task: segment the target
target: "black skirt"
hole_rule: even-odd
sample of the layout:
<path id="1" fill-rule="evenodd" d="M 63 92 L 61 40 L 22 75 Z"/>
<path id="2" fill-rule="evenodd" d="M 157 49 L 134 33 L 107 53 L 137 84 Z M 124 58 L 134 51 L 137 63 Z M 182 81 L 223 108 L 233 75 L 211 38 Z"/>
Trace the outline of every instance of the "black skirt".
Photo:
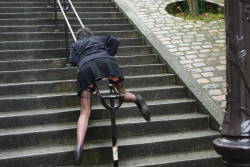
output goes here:
<path id="1" fill-rule="evenodd" d="M 111 77 L 115 77 L 119 79 L 120 81 L 124 80 L 124 76 L 121 70 L 113 58 L 97 58 L 99 59 L 94 59 L 90 61 L 85 64 L 80 68 L 79 69 L 77 77 L 77 88 L 78 96 L 80 96 L 81 92 L 87 89 L 89 85 L 96 83 L 94 82 L 103 78 Z"/>

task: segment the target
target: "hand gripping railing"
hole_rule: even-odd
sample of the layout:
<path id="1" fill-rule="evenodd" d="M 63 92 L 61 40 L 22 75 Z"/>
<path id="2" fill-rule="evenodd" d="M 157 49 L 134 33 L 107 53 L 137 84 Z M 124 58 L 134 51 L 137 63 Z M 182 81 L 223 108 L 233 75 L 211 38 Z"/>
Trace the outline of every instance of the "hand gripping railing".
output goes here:
<path id="1" fill-rule="evenodd" d="M 108 94 L 102 93 L 100 91 L 96 85 L 96 91 L 104 107 L 110 111 L 111 113 L 111 118 L 112 138 L 112 145 L 113 159 L 113 163 L 114 167 L 118 167 L 118 149 L 117 145 L 116 124 L 116 111 L 122 104 L 124 95 L 119 94 L 116 89 L 111 83 L 108 84 L 109 88 L 109 92 Z M 81 28 L 85 28 L 79 16 L 76 11 L 74 6 L 71 1 L 72 0 L 64 0 L 63 5 L 63 7 L 60 1 L 61 0 L 54 0 L 54 13 L 55 21 L 57 29 L 58 29 L 58 25 L 57 23 L 58 19 L 57 12 L 57 3 L 62 13 L 65 20 L 65 38 L 66 56 L 68 59 L 69 55 L 69 50 L 68 45 L 69 47 L 68 33 L 68 29 L 69 29 L 74 40 L 75 43 L 77 40 L 74 33 L 69 21 L 65 13 L 71 9 L 72 9 L 77 18 L 77 19 L 81 26 Z M 70 67 L 69 64 L 68 67 Z"/>

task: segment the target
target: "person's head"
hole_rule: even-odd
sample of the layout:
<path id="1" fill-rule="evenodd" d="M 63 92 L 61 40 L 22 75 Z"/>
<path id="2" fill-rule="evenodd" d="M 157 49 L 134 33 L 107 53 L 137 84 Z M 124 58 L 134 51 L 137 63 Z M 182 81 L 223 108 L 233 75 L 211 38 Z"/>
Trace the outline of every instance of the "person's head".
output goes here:
<path id="1" fill-rule="evenodd" d="M 85 27 L 86 28 L 81 28 L 77 30 L 76 35 L 77 40 L 82 40 L 80 39 L 87 38 L 93 36 L 93 34 L 89 28 Z"/>

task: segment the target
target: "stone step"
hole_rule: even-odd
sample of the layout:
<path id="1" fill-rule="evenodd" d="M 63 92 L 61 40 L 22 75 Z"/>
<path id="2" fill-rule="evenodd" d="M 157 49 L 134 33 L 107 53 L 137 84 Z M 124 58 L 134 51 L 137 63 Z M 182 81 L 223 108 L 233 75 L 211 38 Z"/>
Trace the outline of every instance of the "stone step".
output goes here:
<path id="1" fill-rule="evenodd" d="M 53 81 L 31 82 L 18 83 L 10 84 L 0 84 L 0 86 L 1 96 L 10 95 L 30 94 L 31 92 L 39 94 L 40 93 L 51 93 L 70 92 L 75 91 L 75 87 L 76 83 L 75 79 L 73 80 L 65 80 Z M 153 86 L 151 85 L 158 86 L 171 85 L 175 83 L 175 75 L 171 74 L 157 74 L 155 75 L 151 75 L 131 76 L 127 76 L 125 81 L 124 82 L 126 88 L 149 87 Z M 106 87 L 106 83 L 104 80 L 103 86 L 102 86 L 98 88 L 103 89 Z"/>
<path id="2" fill-rule="evenodd" d="M 4 112 L 0 112 L 0 128 L 7 128 L 20 127 L 33 125 L 44 125 L 56 123 L 71 122 L 76 121 L 79 113 L 79 105 L 78 107 L 54 109 L 29 110 L 22 111 Z M 146 101 L 150 109 L 152 116 L 162 115 L 185 114 L 192 113 L 196 111 L 196 101 L 191 99 L 183 98 L 179 99 L 172 99 L 152 101 Z M 123 103 L 122 107 L 117 111 L 117 118 L 135 117 L 139 117 L 141 116 L 136 106 L 132 103 Z M 110 112 L 104 109 L 102 105 L 93 105 L 92 107 L 91 120 L 106 119 L 110 119 Z"/>
<path id="3" fill-rule="evenodd" d="M 20 127 L 1 129 L 0 132 L 0 149 L 9 149 L 40 145 L 67 144 L 74 144 L 76 135 L 76 120 L 73 122 L 57 123 L 45 125 L 33 125 L 25 127 Z M 121 119 L 117 118 L 117 138 L 135 136 L 140 136 L 153 134 L 182 132 L 190 130 L 203 130 L 208 128 L 208 116 L 204 115 L 196 114 L 178 114 L 180 115 L 157 116 L 153 116 L 151 122 L 145 122 L 143 118 L 135 116 Z M 88 128 L 88 133 L 86 138 L 86 142 L 93 140 L 102 140 L 109 139 L 111 135 L 110 119 L 105 120 L 90 120 Z M 135 113 L 140 111 L 134 110 Z M 198 123 L 201 126 L 197 126 Z M 6 141 L 12 141 L 7 143 Z"/>
<path id="4" fill-rule="evenodd" d="M 72 0 L 72 3 L 77 2 L 111 2 L 111 0 Z M 23 4 L 25 1 L 26 3 L 41 2 L 48 3 L 49 1 L 49 4 L 54 4 L 54 3 L 53 1 L 43 0 L 22 0 Z M 21 1 L 19 0 L 0 0 L 0 2 L 12 2 L 15 3 L 13 2 L 18 3 Z"/>
<path id="5" fill-rule="evenodd" d="M 200 151 L 210 149 L 212 140 L 219 135 L 213 131 L 207 130 L 203 130 L 199 131 L 189 131 L 171 134 L 167 133 L 163 133 L 155 135 L 139 136 L 132 136 L 125 138 L 119 138 L 118 141 L 119 151 L 119 155 L 120 159 L 131 158 L 142 156 L 147 156 L 157 154 L 170 154 L 191 151 Z M 19 167 L 33 167 L 44 166 L 67 165 L 72 164 L 72 157 L 74 149 L 74 145 L 68 145 L 65 144 L 61 145 L 29 147 L 17 149 L 9 150 L 3 150 L 0 154 L 0 162 L 3 167 L 16 167 L 16 164 L 19 164 Z M 84 150 L 84 154 L 83 161 L 82 165 L 87 165 L 100 163 L 107 160 L 111 161 L 112 157 L 111 150 L 111 143 L 110 138 L 109 140 L 99 141 L 87 142 Z"/>
<path id="6" fill-rule="evenodd" d="M 10 33 L 0 33 L 0 40 L 3 42 L 0 42 L 0 48 L 3 50 L 9 49 L 9 50 L 13 48 L 15 49 L 14 45 L 18 45 L 18 43 L 23 43 L 23 45 L 29 45 L 29 43 L 26 44 L 25 42 L 33 42 L 31 43 L 40 42 L 49 42 L 49 40 L 58 40 L 65 41 L 65 32 L 14 32 Z M 134 30 L 126 30 L 124 31 L 93 31 L 94 35 L 99 36 L 112 35 L 118 38 L 121 38 L 121 40 L 126 40 L 123 38 L 138 38 L 138 31 Z M 72 40 L 70 43 L 74 42 L 72 37 L 70 32 L 68 38 Z M 57 42 L 55 41 L 50 41 L 53 42 Z"/>
<path id="7" fill-rule="evenodd" d="M 207 150 L 197 151 L 178 153 L 172 154 L 160 154 L 144 156 L 139 156 L 128 159 L 119 159 L 119 166 L 124 167 L 177 167 L 219 167 L 223 166 L 223 161 L 222 163 L 221 158 L 212 148 L 211 150 Z M 98 164 L 94 164 L 93 167 L 108 167 L 112 166 L 112 161 Z M 59 166 L 62 167 L 75 167 L 72 165 L 68 165 L 66 166 Z M 92 167 L 92 165 L 89 165 L 89 167 Z M 81 165 L 79 166 L 83 166 L 85 165 Z"/>
<path id="8" fill-rule="evenodd" d="M 30 59 L 41 59 L 60 58 L 65 58 L 66 56 L 65 52 L 65 48 L 56 48 L 54 49 L 42 49 L 16 50 L 4 51 L 0 51 L 0 61 L 23 60 Z M 117 54 L 117 56 L 139 55 L 149 54 L 152 53 L 152 47 L 149 45 L 145 45 L 141 46 L 125 46 L 119 47 Z"/>
<path id="9" fill-rule="evenodd" d="M 58 27 L 57 27 L 54 25 L 28 25 L 20 26 L 22 25 L 8 26 L 4 26 L 0 25 L 0 32 L 10 32 L 29 32 L 27 33 L 34 32 L 55 32 L 56 29 L 58 33 L 58 31 L 61 32 L 65 32 L 65 26 L 63 25 L 58 25 Z M 85 25 L 93 31 L 123 31 L 127 30 L 128 31 L 133 29 L 133 26 L 129 24 L 97 24 L 95 25 Z M 81 27 L 77 25 L 72 25 L 73 31 L 75 32 Z"/>
<path id="10" fill-rule="evenodd" d="M 46 8 L 48 4 L 47 2 L 17 2 L 19 3 L 13 2 L 0 2 L 0 6 L 3 7 L 42 7 Z M 115 7 L 115 4 L 112 2 L 74 2 L 74 6 L 77 7 Z"/>
<path id="11" fill-rule="evenodd" d="M 33 13 L 48 12 L 54 12 L 54 6 L 50 4 L 49 5 L 51 6 L 43 7 L 0 7 L 1 14 L 2 13 L 24 13 L 29 12 Z M 76 11 L 91 12 L 117 12 L 120 10 L 116 7 L 75 7 Z"/>
<path id="12" fill-rule="evenodd" d="M 54 17 L 54 12 L 40 12 L 42 13 L 34 12 L 27 12 L 23 13 L 0 13 L 0 19 L 10 18 L 8 19 L 15 18 L 13 19 L 21 18 L 25 19 L 32 18 L 48 18 L 53 19 Z M 118 12 L 106 11 L 108 12 L 102 11 L 101 10 L 98 12 L 78 12 L 79 17 L 82 18 L 117 18 L 115 17 L 119 18 L 123 16 L 122 13 Z M 71 12 L 67 12 L 66 14 L 68 18 L 73 18 L 77 16 L 75 14 Z M 62 13 L 58 13 L 58 17 L 63 18 L 63 17 Z M 115 7 L 114 9 L 116 9 Z"/>
<path id="13" fill-rule="evenodd" d="M 49 59 L 35 59 L 21 60 L 1 61 L 0 62 L 0 71 L 10 71 L 23 70 L 40 69 L 59 68 L 63 68 L 67 66 L 65 65 L 70 63 L 69 62 L 67 58 L 53 58 Z M 157 58 L 157 55 L 155 54 L 148 54 L 148 55 L 120 56 L 116 56 L 116 60 L 119 65 L 127 65 L 132 64 L 130 65 L 150 64 L 154 64 L 159 63 L 156 58 Z"/>
<path id="14" fill-rule="evenodd" d="M 0 83 L 11 83 L 22 82 L 41 81 L 58 80 L 62 80 L 75 79 L 77 74 L 77 72 L 76 68 L 56 68 L 52 69 L 44 69 L 30 70 L 10 71 L 1 71 L 0 74 L 0 79 L 1 77 Z M 162 64 L 148 64 L 144 65 L 131 65 L 121 66 L 121 68 L 125 76 L 143 75 L 158 74 L 166 72 L 166 65 Z"/>
<path id="15" fill-rule="evenodd" d="M 37 109 L 48 109 L 57 108 L 72 107 L 79 106 L 79 98 L 76 94 L 75 92 L 70 93 L 66 93 L 60 92 L 62 93 L 52 93 L 40 94 L 36 94 L 5 96 L 0 96 L 0 106 L 1 110 L 0 112 L 19 111 Z M 147 101 L 148 100 L 155 100 L 175 98 L 184 98 L 186 95 L 186 91 L 184 87 L 182 86 L 178 86 L 174 85 L 172 86 L 145 87 L 139 88 L 130 88 L 126 90 L 130 91 L 136 94 L 141 94 L 143 98 Z M 95 104 L 100 104 L 100 102 L 99 98 L 95 95 L 92 99 L 92 103 Z"/>
<path id="16" fill-rule="evenodd" d="M 58 81 L 54 81 L 32 82 L 25 83 L 5 84 L 0 84 L 0 96 L 11 95 L 30 94 L 31 92 L 36 94 L 43 93 L 52 93 L 69 92 L 76 91 L 76 81 L 74 80 L 60 80 Z M 124 84 L 126 88 L 147 87 L 151 87 L 152 85 L 157 86 L 171 85 L 175 83 L 175 75 L 171 74 L 160 74 L 156 75 L 152 75 L 132 76 L 127 76 L 125 82 L 124 80 Z M 105 83 L 101 84 L 101 85 L 100 89 L 104 89 L 106 86 L 106 81 L 102 81 Z"/>
<path id="17" fill-rule="evenodd" d="M 56 22 L 55 19 L 0 19 L 0 25 L 5 26 L 12 26 L 16 25 L 20 26 L 21 25 L 55 25 Z M 123 17 L 124 18 L 86 18 L 82 19 L 83 23 L 88 25 L 89 24 L 126 24 L 128 23 L 128 19 Z M 78 20 L 76 19 L 71 19 L 69 20 L 73 26 L 79 24 Z M 59 24 L 64 24 L 64 19 L 58 19 L 57 22 Z"/>
<path id="18" fill-rule="evenodd" d="M 32 49 L 48 49 L 61 48 L 65 48 L 65 40 L 43 40 L 39 41 L 39 40 L 30 41 L 28 38 L 27 41 L 10 41 L 0 42 L 0 47 L 4 50 L 2 50 L 3 52 L 6 51 L 16 50 L 27 49 L 27 50 Z M 145 43 L 143 38 L 136 37 L 134 38 L 118 38 L 118 39 L 120 43 L 119 47 L 126 46 L 137 46 L 144 45 L 144 43 Z M 72 43 L 73 45 L 73 41 L 69 41 L 69 47 Z M 29 37 L 28 35 L 27 37 Z"/>

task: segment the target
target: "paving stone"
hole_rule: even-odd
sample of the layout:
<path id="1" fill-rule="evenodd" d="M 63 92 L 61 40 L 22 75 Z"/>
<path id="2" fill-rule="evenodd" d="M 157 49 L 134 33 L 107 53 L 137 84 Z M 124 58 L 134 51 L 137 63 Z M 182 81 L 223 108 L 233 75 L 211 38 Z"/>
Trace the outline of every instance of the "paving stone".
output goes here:
<path id="1" fill-rule="evenodd" d="M 181 51 L 187 51 L 191 49 L 188 47 L 179 47 L 178 50 Z"/>
<path id="2" fill-rule="evenodd" d="M 129 0 L 123 1 L 130 6 L 133 13 L 143 22 L 145 26 L 151 30 L 151 33 L 155 35 L 166 47 L 172 55 L 176 57 L 181 65 L 189 72 L 190 72 L 195 80 L 202 85 L 205 90 L 210 90 L 211 98 L 217 102 L 220 107 L 225 106 L 223 100 L 223 92 L 225 96 L 225 68 L 226 61 L 225 54 L 226 47 L 225 46 L 225 24 L 224 20 L 209 22 L 211 23 L 206 23 L 199 21 L 195 22 L 186 20 L 169 15 L 165 10 L 167 4 L 178 0 Z M 220 90 L 222 94 L 218 96 L 213 95 L 217 93 L 211 93 L 213 89 Z M 219 3 L 223 5 L 223 0 L 213 0 Z M 207 91 L 208 95 L 209 91 Z"/>
<path id="3" fill-rule="evenodd" d="M 219 89 L 215 89 L 213 90 L 209 90 L 209 95 L 213 96 L 214 95 L 221 95 L 223 92 Z"/>
<path id="4" fill-rule="evenodd" d="M 209 49 L 202 49 L 201 48 L 200 53 L 208 53 L 212 51 Z"/>
<path id="5" fill-rule="evenodd" d="M 175 48 L 172 49 L 169 49 L 170 52 L 177 52 L 179 50 Z"/>
<path id="6" fill-rule="evenodd" d="M 216 101 L 224 101 L 226 99 L 225 96 L 226 95 L 221 95 L 217 96 L 212 96 L 212 98 Z"/>
<path id="7" fill-rule="evenodd" d="M 197 58 L 197 55 L 186 55 L 185 57 L 188 59 L 193 59 Z M 187 54 L 187 52 L 184 53 Z"/>
<path id="8" fill-rule="evenodd" d="M 216 83 L 210 83 L 212 84 L 207 84 L 202 87 L 207 90 L 209 89 L 213 89 L 220 88 L 220 84 Z"/>
<path id="9" fill-rule="evenodd" d="M 194 65 L 193 63 L 194 67 L 202 67 L 207 65 L 204 63 L 194 63 Z"/>
<path id="10" fill-rule="evenodd" d="M 202 72 L 201 68 L 193 68 L 195 69 L 191 69 L 189 70 L 193 73 L 201 73 Z"/>
<path id="11" fill-rule="evenodd" d="M 203 67 L 202 69 L 206 72 L 217 70 L 212 66 L 207 66 L 209 67 Z"/>
<path id="12" fill-rule="evenodd" d="M 202 79 L 198 79 L 197 82 L 201 84 L 209 83 L 209 80 L 204 78 L 200 78 Z"/>
<path id="13" fill-rule="evenodd" d="M 204 62 L 204 59 L 200 58 L 196 58 L 195 60 L 194 58 L 194 62 Z"/>
<path id="14" fill-rule="evenodd" d="M 213 82 L 219 82 L 224 81 L 224 78 L 222 77 L 212 77 L 211 80 Z"/>
<path id="15" fill-rule="evenodd" d="M 192 64 L 187 64 L 183 66 L 186 70 L 187 69 L 193 68 Z"/>
<path id="16" fill-rule="evenodd" d="M 214 73 L 212 72 L 204 72 L 206 73 L 202 73 L 200 74 L 204 77 L 209 77 L 214 76 Z"/>
<path id="17" fill-rule="evenodd" d="M 184 60 L 179 62 L 181 63 L 179 64 L 186 64 L 193 63 L 193 61 L 191 60 Z"/>
<path id="18" fill-rule="evenodd" d="M 203 77 L 199 74 L 192 74 L 193 78 L 198 79 L 196 78 L 200 78 Z"/>

